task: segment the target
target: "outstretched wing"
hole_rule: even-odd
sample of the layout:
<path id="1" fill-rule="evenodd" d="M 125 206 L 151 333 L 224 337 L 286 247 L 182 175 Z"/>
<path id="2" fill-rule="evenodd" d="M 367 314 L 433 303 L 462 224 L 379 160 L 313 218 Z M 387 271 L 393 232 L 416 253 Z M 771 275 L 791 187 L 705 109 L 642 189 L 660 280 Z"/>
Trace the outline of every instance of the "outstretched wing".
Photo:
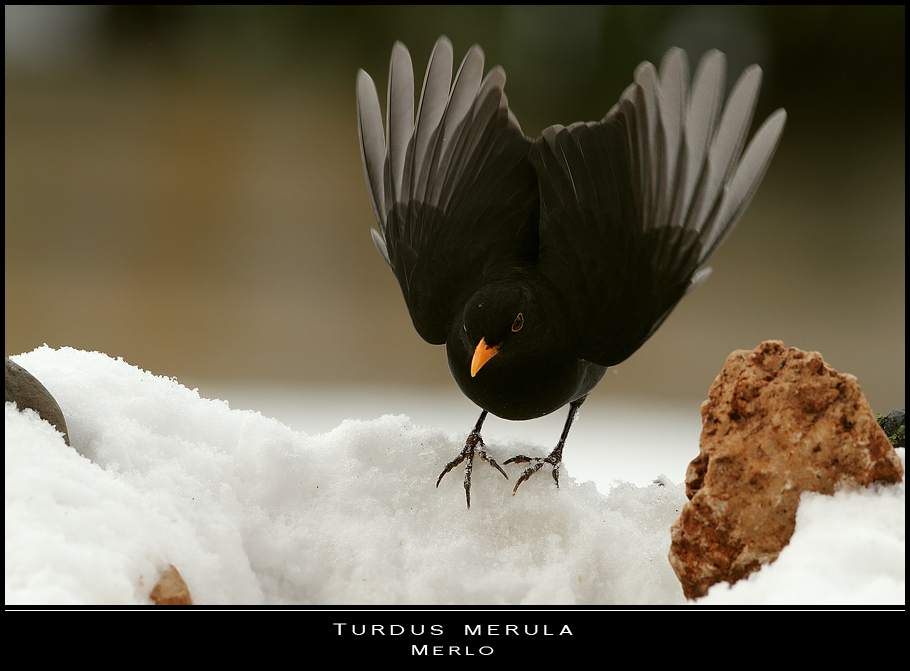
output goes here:
<path id="1" fill-rule="evenodd" d="M 568 315 L 581 335 L 578 344 L 580 357 L 602 365 L 615 365 L 630 356 L 657 328 L 684 295 L 704 280 L 710 270 L 703 266 L 733 228 L 756 190 L 773 155 L 785 123 L 786 113 L 779 109 L 766 120 L 743 153 L 760 86 L 761 69 L 750 66 L 738 80 L 722 112 L 725 57 L 715 49 L 704 56 L 696 72 L 690 93 L 687 59 L 683 50 L 672 49 L 664 56 L 659 77 L 653 65 L 646 62 L 637 67 L 633 83 L 602 121 L 547 128 L 530 153 L 540 181 L 541 212 L 539 269 L 561 291 Z"/>
<path id="2" fill-rule="evenodd" d="M 526 265 L 536 261 L 538 249 L 537 227 L 538 201 L 536 177 L 528 157 L 531 144 L 510 112 L 504 92 L 505 74 L 500 67 L 493 68 L 482 81 L 484 54 L 476 45 L 468 52 L 452 85 L 452 45 L 444 36 L 437 41 L 427 69 L 416 120 L 414 116 L 414 81 L 409 51 L 398 41 L 391 57 L 385 138 L 377 93 L 371 77 L 361 70 L 357 76 L 357 93 L 360 139 L 365 171 L 379 230 L 372 230 L 375 245 L 397 277 L 417 332 L 432 344 L 444 344 L 456 313 L 489 273 L 508 265 Z"/>

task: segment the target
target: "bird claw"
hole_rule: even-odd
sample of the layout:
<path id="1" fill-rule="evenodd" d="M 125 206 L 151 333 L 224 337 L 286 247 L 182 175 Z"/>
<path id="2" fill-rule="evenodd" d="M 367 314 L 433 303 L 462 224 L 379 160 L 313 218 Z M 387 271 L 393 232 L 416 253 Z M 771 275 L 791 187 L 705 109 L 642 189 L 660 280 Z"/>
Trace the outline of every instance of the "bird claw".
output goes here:
<path id="1" fill-rule="evenodd" d="M 455 467 L 467 460 L 465 467 L 464 488 L 465 487 L 467 508 L 470 509 L 470 499 L 471 479 L 474 457 L 478 456 L 495 468 L 508 480 L 508 476 L 492 456 L 485 451 L 483 440 L 478 429 L 476 428 L 470 434 L 462 451 L 457 457 L 447 464 L 437 480 L 436 487 L 438 488 L 439 484 L 444 476 Z"/>
<path id="2" fill-rule="evenodd" d="M 579 408 L 587 397 L 583 396 L 571 403 L 569 412 L 560 439 L 556 446 L 548 456 L 542 458 L 538 457 L 530 457 L 523 455 L 518 455 L 507 460 L 503 464 L 516 463 L 533 463 L 535 464 L 524 471 L 513 489 L 513 497 L 519 486 L 542 468 L 544 464 L 550 464 L 552 468 L 552 475 L 557 488 L 559 487 L 559 471 L 562 461 L 562 454 L 565 442 L 572 424 L 577 414 Z"/>
<path id="3" fill-rule="evenodd" d="M 546 464 L 552 465 L 552 475 L 557 488 L 559 487 L 559 470 L 561 463 L 561 449 L 557 448 L 546 457 L 530 457 L 523 455 L 517 455 L 504 462 L 504 466 L 510 463 L 533 463 L 534 465 L 526 469 L 516 483 L 513 489 L 513 496 L 517 491 L 518 487 L 536 473 Z"/>

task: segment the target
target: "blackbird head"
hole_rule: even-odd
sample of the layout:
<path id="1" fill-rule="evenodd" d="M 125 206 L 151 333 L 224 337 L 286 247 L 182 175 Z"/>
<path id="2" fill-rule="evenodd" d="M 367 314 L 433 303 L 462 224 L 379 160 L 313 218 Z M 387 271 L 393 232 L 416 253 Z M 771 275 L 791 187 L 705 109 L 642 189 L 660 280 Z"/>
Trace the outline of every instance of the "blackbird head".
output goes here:
<path id="1" fill-rule="evenodd" d="M 473 349 L 470 365 L 470 373 L 473 378 L 494 357 L 504 352 L 510 357 L 524 349 L 533 338 L 533 334 L 537 329 L 533 327 L 539 323 L 539 312 L 530 293 L 518 287 L 511 287 L 495 292 L 479 292 L 465 309 L 463 328 Z"/>
<path id="2" fill-rule="evenodd" d="M 571 329 L 552 297 L 537 282 L 498 281 L 486 284 L 466 302 L 460 316 L 453 325 L 447 343 L 449 367 L 460 388 L 472 401 L 496 415 L 510 419 L 530 419 L 555 410 L 553 396 L 559 396 L 559 406 L 565 402 L 562 396 L 569 395 L 574 387 L 578 359 L 569 336 Z"/>
<path id="3" fill-rule="evenodd" d="M 556 347 L 560 346 L 565 326 L 559 315 L 551 314 L 553 309 L 547 310 L 541 300 L 541 294 L 526 282 L 504 281 L 486 284 L 465 305 L 461 327 L 463 332 L 462 339 L 469 352 L 470 372 L 471 377 L 477 377 L 488 364 L 495 359 L 497 369 L 506 364 L 526 368 L 532 360 L 538 357 L 552 357 Z"/>

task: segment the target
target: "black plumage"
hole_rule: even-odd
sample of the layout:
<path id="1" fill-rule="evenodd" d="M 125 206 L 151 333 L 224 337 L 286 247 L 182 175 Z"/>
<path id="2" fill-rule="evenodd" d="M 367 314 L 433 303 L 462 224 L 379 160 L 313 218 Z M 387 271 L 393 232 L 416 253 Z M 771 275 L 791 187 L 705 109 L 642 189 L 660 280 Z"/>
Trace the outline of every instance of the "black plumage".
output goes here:
<path id="1" fill-rule="evenodd" d="M 398 280 L 416 331 L 431 344 L 446 344 L 450 371 L 463 392 L 483 410 L 460 455 L 448 465 L 438 479 L 466 459 L 465 488 L 469 508 L 472 460 L 478 455 L 506 474 L 484 450 L 480 430 L 488 412 L 510 420 L 532 419 L 571 405 L 558 446 L 546 458 L 514 457 L 506 462 L 530 462 L 514 489 L 547 463 L 557 484 L 563 445 L 579 406 L 609 368 L 627 359 L 658 329 L 679 300 L 707 277 L 706 262 L 735 225 L 761 181 L 787 119 L 783 109 L 772 113 L 743 152 L 757 99 L 762 71 L 756 66 L 745 69 L 724 107 L 725 57 L 715 49 L 704 56 L 689 87 L 687 58 L 680 48 L 667 51 L 658 73 L 652 64 L 642 62 L 620 100 L 601 121 L 549 127 L 534 141 L 524 135 L 504 95 L 505 73 L 498 65 L 483 77 L 483 52 L 472 46 L 452 83 L 453 46 L 442 36 L 430 58 L 415 121 L 413 69 L 407 48 L 396 42 L 391 58 L 385 131 L 374 81 L 362 70 L 357 73 L 357 93 L 360 139 L 366 177 L 380 231 L 372 230 L 374 242 Z"/>

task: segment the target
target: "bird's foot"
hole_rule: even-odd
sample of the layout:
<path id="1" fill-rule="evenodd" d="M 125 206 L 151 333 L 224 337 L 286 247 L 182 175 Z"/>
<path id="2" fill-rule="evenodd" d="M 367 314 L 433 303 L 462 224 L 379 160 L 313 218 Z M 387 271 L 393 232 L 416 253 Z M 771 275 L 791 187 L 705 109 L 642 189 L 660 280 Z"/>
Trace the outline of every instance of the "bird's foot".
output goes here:
<path id="1" fill-rule="evenodd" d="M 470 500 L 471 478 L 473 467 L 473 461 L 476 456 L 487 462 L 501 473 L 508 480 L 507 475 L 491 455 L 484 450 L 484 442 L 477 426 L 469 435 L 463 450 L 456 458 L 447 464 L 437 480 L 437 488 L 443 477 L 450 471 L 464 461 L 467 461 L 465 468 L 464 485 L 466 496 L 467 507 L 470 508 Z"/>
<path id="2" fill-rule="evenodd" d="M 559 487 L 559 469 L 562 462 L 562 444 L 560 444 L 546 457 L 530 457 L 523 455 L 517 455 L 504 462 L 504 464 L 515 463 L 532 463 L 533 465 L 526 469 L 516 483 L 513 489 L 513 496 L 517 491 L 518 487 L 536 473 L 546 464 L 552 465 L 552 475 L 557 488 Z"/>

